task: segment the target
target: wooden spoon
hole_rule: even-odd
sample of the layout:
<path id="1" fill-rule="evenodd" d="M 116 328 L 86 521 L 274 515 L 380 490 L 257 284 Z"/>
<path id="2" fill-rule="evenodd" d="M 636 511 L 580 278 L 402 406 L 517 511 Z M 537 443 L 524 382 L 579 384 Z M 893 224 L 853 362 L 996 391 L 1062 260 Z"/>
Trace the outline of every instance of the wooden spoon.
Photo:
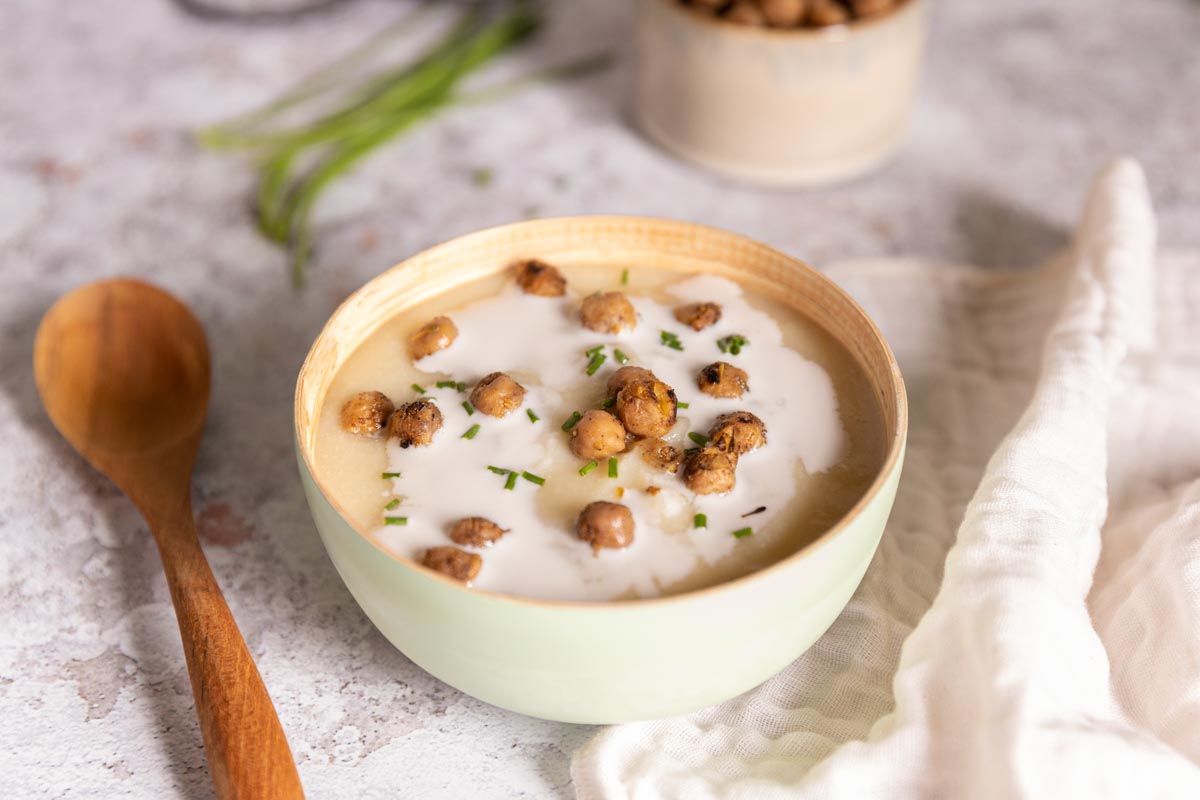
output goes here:
<path id="1" fill-rule="evenodd" d="M 45 314 L 34 344 L 34 372 L 41 399 L 57 429 L 95 468 L 109 477 L 138 507 L 155 536 L 178 620 L 211 775 L 218 798 L 302 798 L 303 793 L 288 744 L 264 684 L 199 545 L 190 504 L 190 480 L 206 414 L 210 388 L 209 356 L 203 327 L 182 303 L 159 289 L 136 280 L 116 279 L 85 286 L 64 296 Z"/>

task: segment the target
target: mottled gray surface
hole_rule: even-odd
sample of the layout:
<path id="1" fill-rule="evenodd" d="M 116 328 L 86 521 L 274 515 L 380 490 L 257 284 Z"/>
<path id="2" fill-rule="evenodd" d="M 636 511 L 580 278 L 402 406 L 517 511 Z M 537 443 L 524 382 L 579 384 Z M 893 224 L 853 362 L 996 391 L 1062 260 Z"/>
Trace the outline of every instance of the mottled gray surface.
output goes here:
<path id="1" fill-rule="evenodd" d="M 938 6 L 931 60 L 909 143 L 890 167 L 850 185 L 816 192 L 763 191 L 721 183 L 665 157 L 627 129 L 621 112 L 626 70 L 448 115 L 372 161 L 329 196 L 320 213 L 322 249 L 311 289 L 296 294 L 286 282 L 282 255 L 252 232 L 245 209 L 252 175 L 242 160 L 199 152 L 185 132 L 263 101 L 293 78 L 397 15 L 395 2 L 362 2 L 337 15 L 290 27 L 246 30 L 187 19 L 165 0 L 13 0 L 0 7 L 0 437 L 0 535 L 4 624 L 0 647 L 0 794 L 6 797 L 210 797 L 209 787 L 172 613 L 152 544 L 142 522 L 115 490 L 72 455 L 41 413 L 31 379 L 30 354 L 35 323 L 57 294 L 96 277 L 128 272 L 159 282 L 190 302 L 209 330 L 215 366 L 213 407 L 197 473 L 196 502 L 207 552 L 275 698 L 312 798 L 569 796 L 568 757 L 591 730 L 531 720 L 485 706 L 424 675 L 373 631 L 337 578 L 307 516 L 292 462 L 289 408 L 293 378 L 309 342 L 338 301 L 369 277 L 408 254 L 462 232 L 531 215 L 613 212 L 654 214 L 706 222 L 751 234 L 818 263 L 858 256 L 909 255 L 1001 265 L 1035 263 L 1061 246 L 1090 175 L 1117 154 L 1133 154 L 1148 170 L 1165 243 L 1199 247 L 1200 5 L 1189 0 L 944 2 Z M 522 57 L 527 63 L 626 41 L 628 2 L 556 2 L 557 18 L 542 47 Z M 482 165 L 495 171 L 491 187 L 476 187 L 469 174 Z"/>

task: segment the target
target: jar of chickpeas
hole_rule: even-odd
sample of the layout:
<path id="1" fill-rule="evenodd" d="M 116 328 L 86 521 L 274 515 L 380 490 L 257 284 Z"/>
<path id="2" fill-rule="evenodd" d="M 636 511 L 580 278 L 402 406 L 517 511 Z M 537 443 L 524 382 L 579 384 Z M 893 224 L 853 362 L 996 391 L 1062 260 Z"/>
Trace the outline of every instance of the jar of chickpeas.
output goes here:
<path id="1" fill-rule="evenodd" d="M 636 58 L 633 105 L 635 117 L 646 134 L 669 151 L 720 174 L 757 183 L 784 185 L 817 185 L 852 178 L 879 165 L 895 152 L 903 139 L 918 80 L 926 42 L 928 0 L 639 0 L 636 28 Z"/>

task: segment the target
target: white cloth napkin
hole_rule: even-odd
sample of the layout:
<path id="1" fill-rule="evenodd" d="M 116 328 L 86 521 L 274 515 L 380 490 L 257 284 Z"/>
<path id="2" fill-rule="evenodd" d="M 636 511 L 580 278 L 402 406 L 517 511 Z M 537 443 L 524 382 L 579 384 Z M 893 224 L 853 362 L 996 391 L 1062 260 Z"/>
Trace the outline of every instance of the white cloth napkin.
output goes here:
<path id="1" fill-rule="evenodd" d="M 1104 171 L 1092 191 L 1074 245 L 1066 257 L 1040 270 L 1004 272 L 908 262 L 847 264 L 828 271 L 876 318 L 900 359 L 912 407 L 909 452 L 895 510 L 864 582 L 828 633 L 780 675 L 738 698 L 686 717 L 608 728 L 575 756 L 572 773 L 579 798 L 1151 798 L 1200 798 L 1200 253 L 1155 256 L 1153 216 L 1141 169 L 1125 160 Z"/>

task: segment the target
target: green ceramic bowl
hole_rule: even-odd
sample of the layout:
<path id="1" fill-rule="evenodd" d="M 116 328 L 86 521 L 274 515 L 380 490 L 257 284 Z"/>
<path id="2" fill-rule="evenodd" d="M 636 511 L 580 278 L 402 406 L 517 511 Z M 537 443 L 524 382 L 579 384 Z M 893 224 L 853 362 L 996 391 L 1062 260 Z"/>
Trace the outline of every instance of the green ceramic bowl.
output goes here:
<path id="1" fill-rule="evenodd" d="M 887 344 L 863 310 L 829 280 L 798 260 L 741 236 L 690 224 L 635 217 L 585 217 L 523 222 L 468 235 L 430 249 L 388 270 L 355 293 L 336 311 L 312 347 L 297 381 L 295 417 L 299 470 L 318 531 L 340 576 L 371 621 L 404 654 L 439 679 L 486 702 L 536 717 L 582 723 L 613 723 L 662 717 L 698 709 L 727 699 L 760 684 L 805 651 L 831 625 L 858 585 L 874 553 L 893 503 L 905 449 L 907 410 L 902 378 Z M 603 603 L 538 601 L 473 590 L 383 549 L 368 532 L 356 529 L 314 476 L 312 464 L 316 425 L 325 392 L 341 363 L 357 344 L 388 319 L 434 295 L 504 269 L 517 260 L 533 256 L 564 265 L 610 263 L 615 271 L 634 264 L 689 273 L 708 272 L 729 276 L 756 290 L 767 290 L 832 333 L 858 361 L 877 391 L 889 441 L 882 472 L 852 511 L 809 546 L 763 570 L 711 588 L 663 598 Z"/>

